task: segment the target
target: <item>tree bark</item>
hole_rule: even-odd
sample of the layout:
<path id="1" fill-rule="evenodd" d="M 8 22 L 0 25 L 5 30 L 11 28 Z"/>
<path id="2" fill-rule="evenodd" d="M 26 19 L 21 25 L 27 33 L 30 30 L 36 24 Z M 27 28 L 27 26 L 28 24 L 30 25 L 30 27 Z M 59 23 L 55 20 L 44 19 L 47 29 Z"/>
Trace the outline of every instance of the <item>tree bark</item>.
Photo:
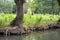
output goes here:
<path id="1" fill-rule="evenodd" d="M 17 12 L 16 17 L 11 23 L 11 26 L 15 26 L 22 27 L 23 25 L 23 14 L 24 16 L 23 11 L 23 6 L 24 0 L 14 0 L 16 4 L 16 8 Z"/>
<path id="2" fill-rule="evenodd" d="M 60 7 L 60 0 L 57 0 L 57 1 Z"/>

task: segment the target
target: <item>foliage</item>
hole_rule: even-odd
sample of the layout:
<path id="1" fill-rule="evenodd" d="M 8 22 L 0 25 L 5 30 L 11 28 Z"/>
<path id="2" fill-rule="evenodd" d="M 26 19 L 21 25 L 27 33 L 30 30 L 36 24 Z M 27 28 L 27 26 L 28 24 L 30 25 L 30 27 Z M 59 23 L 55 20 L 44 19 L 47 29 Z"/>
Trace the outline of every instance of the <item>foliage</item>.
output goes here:
<path id="1" fill-rule="evenodd" d="M 57 21 L 60 17 L 59 15 L 55 15 L 45 14 L 46 15 L 42 14 L 35 14 L 33 15 L 29 14 L 25 14 L 24 19 L 24 25 L 30 26 L 28 25 L 34 25 L 32 26 L 43 24 L 44 25 L 45 24 L 46 25 L 48 23 L 52 23 L 57 22 Z"/>
<path id="2" fill-rule="evenodd" d="M 15 18 L 15 15 L 13 14 L 6 14 L 2 13 L 4 14 L 0 14 L 0 27 L 2 27 L 9 26 L 10 22 Z"/>
<path id="3" fill-rule="evenodd" d="M 49 13 L 58 14 L 59 12 L 59 6 L 57 0 L 33 0 L 33 1 L 29 3 L 30 7 L 32 11 L 32 13 Z"/>
<path id="4" fill-rule="evenodd" d="M 28 13 L 30 10 L 30 13 L 44 13 L 44 14 L 48 13 L 53 14 L 51 13 L 55 14 L 59 14 L 60 11 L 58 10 L 60 10 L 59 5 L 57 0 L 25 0 L 26 2 L 24 4 L 24 13 Z M 16 6 L 14 2 L 14 0 L 0 0 L 0 13 L 16 13 Z"/>
<path id="5" fill-rule="evenodd" d="M 35 15 L 28 14 L 24 14 L 24 18 L 23 22 L 25 23 L 22 24 L 29 26 L 30 25 L 34 26 L 38 24 L 39 25 L 41 24 L 45 24 L 49 22 L 57 22 L 57 21 L 60 17 L 59 15 L 54 15 L 44 14 L 46 15 L 42 14 L 33 14 Z M 14 19 L 16 15 L 14 14 L 0 14 L 0 27 L 10 26 L 10 22 Z"/>
<path id="6" fill-rule="evenodd" d="M 13 4 L 14 5 L 15 5 L 13 0 L 0 0 L 0 13 L 12 13 Z"/>

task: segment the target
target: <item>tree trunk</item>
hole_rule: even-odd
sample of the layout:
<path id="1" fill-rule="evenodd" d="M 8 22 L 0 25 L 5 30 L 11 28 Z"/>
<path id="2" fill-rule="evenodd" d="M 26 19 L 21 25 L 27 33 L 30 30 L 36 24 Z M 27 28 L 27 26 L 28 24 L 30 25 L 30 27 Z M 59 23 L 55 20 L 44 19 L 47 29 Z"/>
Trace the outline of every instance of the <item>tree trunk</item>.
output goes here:
<path id="1" fill-rule="evenodd" d="M 57 0 L 57 1 L 60 7 L 60 0 Z"/>
<path id="2" fill-rule="evenodd" d="M 60 0 L 57 0 L 59 7 L 59 9 L 58 9 L 60 13 Z M 60 19 L 59 18 L 59 20 L 60 20 Z"/>
<path id="3" fill-rule="evenodd" d="M 16 4 L 16 8 L 17 12 L 16 17 L 11 23 L 12 26 L 16 26 L 21 27 L 23 26 L 23 14 L 24 16 L 23 11 L 23 6 L 24 0 L 14 0 Z"/>

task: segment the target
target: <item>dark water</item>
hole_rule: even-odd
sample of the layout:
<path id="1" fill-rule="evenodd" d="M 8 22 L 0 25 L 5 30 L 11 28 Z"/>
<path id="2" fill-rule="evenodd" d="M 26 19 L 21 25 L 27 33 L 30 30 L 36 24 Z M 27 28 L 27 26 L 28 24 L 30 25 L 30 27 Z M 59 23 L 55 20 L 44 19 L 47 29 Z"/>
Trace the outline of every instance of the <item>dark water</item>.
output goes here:
<path id="1" fill-rule="evenodd" d="M 18 36 L 20 35 L 14 36 L 0 36 L 0 40 L 60 40 L 60 28 L 59 30 L 51 31 L 39 32 L 32 33 L 28 35 Z"/>

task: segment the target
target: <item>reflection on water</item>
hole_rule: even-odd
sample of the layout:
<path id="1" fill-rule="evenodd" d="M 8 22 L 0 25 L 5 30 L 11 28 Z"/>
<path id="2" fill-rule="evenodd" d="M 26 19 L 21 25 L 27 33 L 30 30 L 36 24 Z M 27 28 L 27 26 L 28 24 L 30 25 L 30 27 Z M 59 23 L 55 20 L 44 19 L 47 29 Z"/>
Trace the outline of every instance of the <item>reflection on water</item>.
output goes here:
<path id="1" fill-rule="evenodd" d="M 24 37 L 22 36 L 0 36 L 0 40 L 23 40 Z"/>
<path id="2" fill-rule="evenodd" d="M 0 40 L 60 40 L 60 30 L 55 30 L 57 31 L 49 31 L 43 32 L 31 33 L 30 35 L 24 36 L 7 36 L 9 37 L 4 36 L 0 36 Z"/>

